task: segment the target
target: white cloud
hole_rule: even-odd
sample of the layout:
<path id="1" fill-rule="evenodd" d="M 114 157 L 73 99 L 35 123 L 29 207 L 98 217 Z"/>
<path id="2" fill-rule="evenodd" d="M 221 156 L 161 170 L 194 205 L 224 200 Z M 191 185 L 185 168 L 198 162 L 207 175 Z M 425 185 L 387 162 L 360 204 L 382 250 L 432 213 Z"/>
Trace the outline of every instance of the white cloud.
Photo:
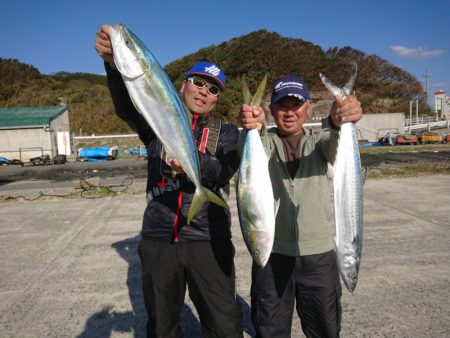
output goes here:
<path id="1" fill-rule="evenodd" d="M 446 82 L 437 82 L 439 83 L 434 83 L 430 85 L 431 88 L 442 89 L 448 89 L 450 87 L 448 83 Z"/>
<path id="2" fill-rule="evenodd" d="M 394 54 L 400 57 L 408 58 L 412 58 L 421 60 L 426 59 L 437 57 L 443 54 L 444 52 L 442 49 L 430 50 L 427 48 L 420 47 L 416 48 L 409 48 L 404 46 L 398 45 L 394 45 L 389 48 L 394 52 Z"/>

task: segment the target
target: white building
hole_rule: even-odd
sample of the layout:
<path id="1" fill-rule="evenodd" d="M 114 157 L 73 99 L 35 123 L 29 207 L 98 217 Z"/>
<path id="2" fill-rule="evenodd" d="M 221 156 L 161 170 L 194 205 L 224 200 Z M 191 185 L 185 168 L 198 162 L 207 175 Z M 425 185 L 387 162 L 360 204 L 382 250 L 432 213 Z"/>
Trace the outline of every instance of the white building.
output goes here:
<path id="1" fill-rule="evenodd" d="M 52 106 L 48 107 L 26 107 L 0 108 L 0 156 L 7 158 L 8 160 L 19 159 L 23 162 L 29 161 L 30 158 L 48 154 L 52 158 L 58 155 L 70 155 L 72 151 L 70 136 L 69 115 L 67 106 Z"/>
<path id="2" fill-rule="evenodd" d="M 449 119 L 450 117 L 450 99 L 443 90 L 442 90 L 435 92 L 435 112 L 437 115 L 439 119 Z"/>

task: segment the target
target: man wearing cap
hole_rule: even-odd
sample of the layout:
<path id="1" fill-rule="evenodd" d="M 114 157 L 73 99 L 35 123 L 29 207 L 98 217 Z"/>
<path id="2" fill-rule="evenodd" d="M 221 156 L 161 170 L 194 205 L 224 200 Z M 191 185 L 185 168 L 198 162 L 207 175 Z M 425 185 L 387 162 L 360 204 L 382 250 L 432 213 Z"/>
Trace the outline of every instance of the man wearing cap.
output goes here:
<path id="1" fill-rule="evenodd" d="M 144 215 L 138 252 L 141 259 L 144 300 L 148 316 L 147 337 L 181 337 L 180 315 L 184 302 L 186 287 L 199 315 L 204 337 L 242 337 L 242 312 L 235 293 L 234 247 L 231 241 L 231 218 L 229 210 L 208 202 L 202 205 L 191 222 L 187 225 L 187 215 L 196 187 L 187 177 L 176 159 L 168 158 L 163 146 L 147 123 L 132 104 L 121 76 L 114 64 L 108 25 L 102 25 L 95 42 L 95 48 L 104 60 L 109 87 L 117 115 L 127 122 L 146 146 L 148 155 L 147 205 Z M 229 181 L 239 166 L 237 143 L 239 132 L 236 126 L 223 123 L 212 115 L 221 92 L 225 89 L 226 76 L 218 66 L 209 62 L 197 62 L 187 73 L 180 90 L 180 95 L 192 116 L 192 131 L 198 150 L 202 184 L 226 199 L 229 192 Z"/>
<path id="2" fill-rule="evenodd" d="M 302 128 L 312 108 L 308 89 L 302 78 L 295 76 L 285 76 L 278 80 L 273 88 L 270 107 L 276 126 L 267 130 L 263 128 L 264 114 L 261 108 L 242 105 L 240 113 L 240 120 L 243 128 L 260 130 L 263 144 L 269 156 L 269 169 L 275 199 L 281 201 L 276 217 L 275 239 L 271 256 L 267 265 L 263 268 L 253 263 L 252 270 L 251 303 L 252 320 L 259 338 L 290 337 L 294 304 L 301 320 L 302 330 L 307 337 L 338 337 L 340 332 L 341 312 L 341 289 L 337 264 L 332 237 L 332 226 L 330 220 L 328 180 L 327 175 L 327 163 L 334 163 L 339 136 L 339 128 L 341 121 L 356 122 L 362 118 L 361 104 L 353 95 L 344 100 L 337 96 L 327 120 L 328 127 L 318 134 L 311 135 Z"/>

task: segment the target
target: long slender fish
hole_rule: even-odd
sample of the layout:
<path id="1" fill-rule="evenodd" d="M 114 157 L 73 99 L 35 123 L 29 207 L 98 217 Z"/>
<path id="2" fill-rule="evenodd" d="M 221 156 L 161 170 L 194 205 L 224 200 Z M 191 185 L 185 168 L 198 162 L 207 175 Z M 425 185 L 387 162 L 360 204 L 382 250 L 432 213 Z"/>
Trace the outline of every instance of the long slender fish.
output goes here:
<path id="1" fill-rule="evenodd" d="M 351 122 L 345 122 L 341 124 L 339 141 L 334 168 L 333 184 L 334 190 L 335 232 L 335 243 L 338 263 L 341 277 L 347 289 L 352 293 L 355 288 L 357 283 L 362 251 L 363 237 L 363 177 L 359 152 L 357 132 L 355 124 Z M 341 89 L 336 86 L 324 76 L 320 74 L 321 79 L 324 84 L 334 96 L 338 95 L 344 98 L 349 96 L 355 81 L 357 72 L 357 67 L 354 63 L 350 78 L 346 85 Z"/>
<path id="2" fill-rule="evenodd" d="M 188 215 L 187 221 L 190 222 L 201 204 L 208 200 L 228 209 L 227 204 L 215 194 L 201 185 L 199 164 L 190 124 L 184 105 L 172 83 L 167 75 L 156 59 L 140 39 L 123 25 L 119 24 L 110 28 L 110 36 L 114 54 L 114 61 L 123 79 L 131 99 L 136 108 L 143 116 L 165 148 L 168 154 L 178 160 L 185 172 L 196 187 L 194 197 Z"/>
<path id="3" fill-rule="evenodd" d="M 236 188 L 239 220 L 243 237 L 247 247 L 255 262 L 262 267 L 266 265 L 271 253 L 273 245 L 275 228 L 275 208 L 273 192 L 268 167 L 268 159 L 262 144 L 260 136 L 256 128 L 246 131 L 245 142 L 241 159 Z M 258 88 L 256 93 L 252 99 L 244 76 L 242 79 L 242 87 L 244 98 L 244 103 L 254 106 L 260 105 L 266 84 L 267 80 L 267 76 L 265 76 Z"/>

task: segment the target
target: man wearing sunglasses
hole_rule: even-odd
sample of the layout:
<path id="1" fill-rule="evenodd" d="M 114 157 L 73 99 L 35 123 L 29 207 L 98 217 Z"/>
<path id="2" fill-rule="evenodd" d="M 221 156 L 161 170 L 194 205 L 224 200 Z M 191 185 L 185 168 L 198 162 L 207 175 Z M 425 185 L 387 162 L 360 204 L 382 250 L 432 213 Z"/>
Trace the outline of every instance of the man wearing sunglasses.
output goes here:
<path id="1" fill-rule="evenodd" d="M 102 25 L 96 37 L 95 48 L 105 62 L 108 84 L 117 115 L 128 123 L 138 134 L 142 142 L 146 145 L 148 156 L 147 206 L 144 215 L 138 252 L 141 259 L 144 300 L 148 316 L 147 337 L 181 337 L 180 316 L 187 288 L 198 313 L 204 337 L 242 337 L 242 312 L 235 293 L 234 247 L 231 241 L 231 218 L 229 210 L 208 202 L 203 204 L 188 226 L 187 215 L 195 189 L 194 185 L 184 173 L 178 161 L 167 156 L 163 146 L 145 120 L 133 106 L 121 76 L 114 64 L 108 25 Z M 180 95 L 189 111 L 195 143 L 198 149 L 202 184 L 226 200 L 229 193 L 229 181 L 239 166 L 237 150 L 238 128 L 233 125 L 222 123 L 213 113 L 221 93 L 225 88 L 226 76 L 216 64 L 204 61 L 195 63 L 187 73 L 180 90 Z"/>

